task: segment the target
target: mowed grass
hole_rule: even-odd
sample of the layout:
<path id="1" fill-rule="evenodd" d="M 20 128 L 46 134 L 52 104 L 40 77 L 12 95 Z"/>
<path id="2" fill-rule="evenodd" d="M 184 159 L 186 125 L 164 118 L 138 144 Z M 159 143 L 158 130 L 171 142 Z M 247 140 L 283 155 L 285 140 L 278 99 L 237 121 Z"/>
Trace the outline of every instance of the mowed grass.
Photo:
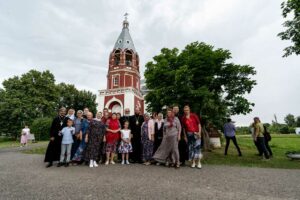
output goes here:
<path id="1" fill-rule="evenodd" d="M 289 151 L 295 151 L 300 152 L 300 136 L 294 135 L 276 135 L 274 134 L 269 144 L 273 152 L 273 157 L 270 161 L 262 160 L 261 161 L 261 157 L 256 155 L 258 153 L 254 144 L 250 136 L 246 135 L 237 136 L 237 140 L 242 152 L 243 156 L 239 157 L 236 149 L 234 145 L 231 140 L 227 156 L 224 156 L 225 140 L 221 147 L 223 148 L 213 150 L 212 152 L 205 152 L 203 163 L 205 164 L 224 165 L 237 166 L 252 167 L 273 168 L 296 169 L 300 169 L 300 161 L 294 160 L 292 161 L 285 156 L 285 153 Z"/>
<path id="2" fill-rule="evenodd" d="M 17 139 L 17 141 L 13 139 L 5 137 L 0 137 L 0 149 L 13 148 L 22 146 L 21 145 L 20 143 Z M 27 145 L 28 147 L 32 147 L 39 149 L 45 149 L 45 147 L 48 142 L 49 141 L 39 141 L 35 143 L 33 143 L 29 142 Z M 33 147 L 35 146 L 40 146 L 43 145 L 43 147 Z M 28 151 L 30 150 L 25 150 Z M 34 148 L 33 150 L 35 150 Z"/>
<path id="3" fill-rule="evenodd" d="M 14 139 L 4 137 L 0 137 L 0 149 L 4 148 L 17 147 L 21 145 L 20 142 L 21 141 L 12 140 Z"/>
<path id="4" fill-rule="evenodd" d="M 272 168 L 295 169 L 300 169 L 300 161 L 296 160 L 292 161 L 285 156 L 286 151 L 296 151 L 300 152 L 300 136 L 294 135 L 272 135 L 272 140 L 270 143 L 274 156 L 270 161 L 261 160 L 261 157 L 257 156 L 258 153 L 254 144 L 251 137 L 247 135 L 242 135 L 237 137 L 238 143 L 240 147 L 243 154 L 243 157 L 238 157 L 238 154 L 232 142 L 229 147 L 228 154 L 227 156 L 224 156 L 224 149 L 226 143 L 222 144 L 222 148 L 213 150 L 212 152 L 205 152 L 204 155 L 203 164 L 224 165 L 234 166 L 251 167 Z M 45 142 L 45 146 L 23 151 L 24 153 L 33 154 L 45 154 L 47 144 Z"/>

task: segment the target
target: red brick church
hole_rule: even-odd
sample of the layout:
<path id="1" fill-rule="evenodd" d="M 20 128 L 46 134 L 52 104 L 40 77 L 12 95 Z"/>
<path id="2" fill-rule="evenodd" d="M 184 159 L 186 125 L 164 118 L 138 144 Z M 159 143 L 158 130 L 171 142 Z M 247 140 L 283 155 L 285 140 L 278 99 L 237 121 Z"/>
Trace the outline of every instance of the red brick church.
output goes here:
<path id="1" fill-rule="evenodd" d="M 143 112 L 144 108 L 144 101 L 143 96 L 140 89 L 140 78 L 139 57 L 129 32 L 129 23 L 127 20 L 127 13 L 123 22 L 123 26 L 121 34 L 119 36 L 109 57 L 109 62 L 107 78 L 107 90 L 99 90 L 98 99 L 97 98 L 98 107 L 98 111 L 102 111 L 104 108 L 108 108 L 112 112 L 120 112 L 123 116 L 125 107 L 130 109 L 130 114 L 133 114 L 136 107 L 139 107 Z"/>

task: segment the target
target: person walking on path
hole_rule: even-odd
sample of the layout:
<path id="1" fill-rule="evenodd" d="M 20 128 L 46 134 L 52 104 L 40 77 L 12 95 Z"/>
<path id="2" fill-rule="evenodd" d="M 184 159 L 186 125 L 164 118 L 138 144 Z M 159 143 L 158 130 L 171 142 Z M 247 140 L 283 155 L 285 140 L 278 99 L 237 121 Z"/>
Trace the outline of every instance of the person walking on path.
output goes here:
<path id="1" fill-rule="evenodd" d="M 254 137 L 255 135 L 254 139 L 257 143 L 259 150 L 260 153 L 261 151 L 264 155 L 264 158 L 268 160 L 269 160 L 269 154 L 266 147 L 265 143 L 264 132 L 264 127 L 259 118 L 257 117 L 255 117 L 254 120 Z"/>
<path id="2" fill-rule="evenodd" d="M 270 157 L 273 157 L 273 153 L 270 146 L 269 145 L 270 140 L 271 142 L 271 137 L 270 133 L 265 125 L 264 126 L 264 132 L 265 144 L 266 148 L 268 151 Z"/>
<path id="3" fill-rule="evenodd" d="M 28 138 L 28 137 L 30 134 L 30 130 L 27 125 L 24 126 L 26 127 L 22 129 L 21 134 L 21 139 L 20 144 L 21 142 L 21 147 L 27 146 Z"/>
<path id="4" fill-rule="evenodd" d="M 241 150 L 240 149 L 237 143 L 237 141 L 235 135 L 236 130 L 235 126 L 230 118 L 228 118 L 227 121 L 228 122 L 224 124 L 224 135 L 226 139 L 226 143 L 224 155 L 227 155 L 229 144 L 230 146 L 230 140 L 232 140 L 238 152 L 238 155 L 241 156 L 242 156 Z"/>
<path id="5" fill-rule="evenodd" d="M 180 164 L 178 144 L 181 138 L 181 124 L 178 118 L 174 116 L 172 109 L 168 109 L 167 114 L 167 116 L 164 122 L 163 129 L 164 135 L 163 140 L 161 144 L 156 152 L 153 157 L 153 159 L 160 163 L 172 163 L 176 168 L 180 168 Z"/>
<path id="6" fill-rule="evenodd" d="M 193 113 L 191 113 L 190 108 L 187 104 L 184 108 L 184 115 L 182 119 L 182 123 L 184 128 L 185 133 L 187 137 L 188 142 L 189 160 L 192 162 L 191 167 L 194 168 L 197 166 L 197 168 L 201 169 L 202 168 L 201 161 L 201 126 L 200 121 L 197 115 Z"/>
<path id="7" fill-rule="evenodd" d="M 60 162 L 58 163 L 57 167 L 61 167 L 64 163 L 66 168 L 67 166 L 68 168 L 70 162 L 72 145 L 74 141 L 73 138 L 74 133 L 75 135 L 75 129 L 76 128 L 72 127 L 73 123 L 73 120 L 69 118 L 67 122 L 67 127 L 64 127 L 59 134 L 62 135 L 61 152 L 60 158 Z"/>
<path id="8" fill-rule="evenodd" d="M 53 119 L 53 121 L 50 130 L 50 141 L 47 148 L 44 161 L 49 163 L 46 166 L 47 168 L 52 166 L 54 161 L 58 161 L 60 160 L 61 146 L 62 137 L 59 134 L 59 133 L 63 128 L 67 126 L 67 122 L 68 118 L 64 115 L 66 115 L 66 109 L 67 108 L 63 107 L 59 109 L 59 115 Z"/>

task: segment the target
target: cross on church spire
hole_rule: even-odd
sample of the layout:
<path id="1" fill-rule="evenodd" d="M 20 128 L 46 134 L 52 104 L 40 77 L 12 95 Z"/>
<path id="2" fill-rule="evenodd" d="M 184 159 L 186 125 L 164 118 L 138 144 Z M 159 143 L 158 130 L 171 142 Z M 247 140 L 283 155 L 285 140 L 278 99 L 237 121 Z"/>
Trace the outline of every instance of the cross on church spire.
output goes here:
<path id="1" fill-rule="evenodd" d="M 126 21 L 129 14 L 127 12 L 123 15 L 125 16 L 125 19 Z"/>

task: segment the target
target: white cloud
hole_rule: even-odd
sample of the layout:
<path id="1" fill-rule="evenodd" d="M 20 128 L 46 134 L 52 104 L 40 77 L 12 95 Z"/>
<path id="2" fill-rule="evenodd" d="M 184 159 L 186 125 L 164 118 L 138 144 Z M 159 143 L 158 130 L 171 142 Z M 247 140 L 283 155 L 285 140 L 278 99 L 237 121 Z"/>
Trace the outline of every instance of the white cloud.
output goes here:
<path id="1" fill-rule="evenodd" d="M 299 57 L 282 58 L 282 49 L 289 44 L 280 40 L 276 35 L 283 29 L 281 25 L 283 21 L 280 8 L 280 1 L 269 0 L 263 1 L 255 0 L 251 1 L 241 0 L 205 0 L 197 1 L 189 0 L 185 1 L 173 0 L 134 1 L 130 0 L 104 1 L 74 1 L 66 0 L 56 1 L 52 0 L 40 1 L 33 0 L 23 1 L 0 1 L 0 82 L 15 75 L 20 75 L 33 68 L 40 70 L 49 69 L 55 76 L 57 81 L 70 83 L 81 89 L 88 89 L 96 93 L 98 89 L 106 89 L 106 77 L 108 62 L 108 57 L 120 32 L 124 13 L 129 11 L 130 32 L 141 60 L 141 69 L 144 70 L 144 65 L 164 47 L 182 49 L 187 44 L 194 41 L 202 41 L 213 45 L 217 48 L 229 49 L 232 53 L 233 61 L 239 64 L 249 64 L 255 67 L 258 73 L 256 77 L 258 84 L 248 96 L 256 105 L 252 113 L 245 116 L 234 116 L 239 124 L 249 124 L 253 116 L 260 116 L 265 121 L 270 122 L 275 112 L 281 121 L 288 112 L 300 116 L 299 97 L 300 84 L 298 80 L 300 75 Z"/>

